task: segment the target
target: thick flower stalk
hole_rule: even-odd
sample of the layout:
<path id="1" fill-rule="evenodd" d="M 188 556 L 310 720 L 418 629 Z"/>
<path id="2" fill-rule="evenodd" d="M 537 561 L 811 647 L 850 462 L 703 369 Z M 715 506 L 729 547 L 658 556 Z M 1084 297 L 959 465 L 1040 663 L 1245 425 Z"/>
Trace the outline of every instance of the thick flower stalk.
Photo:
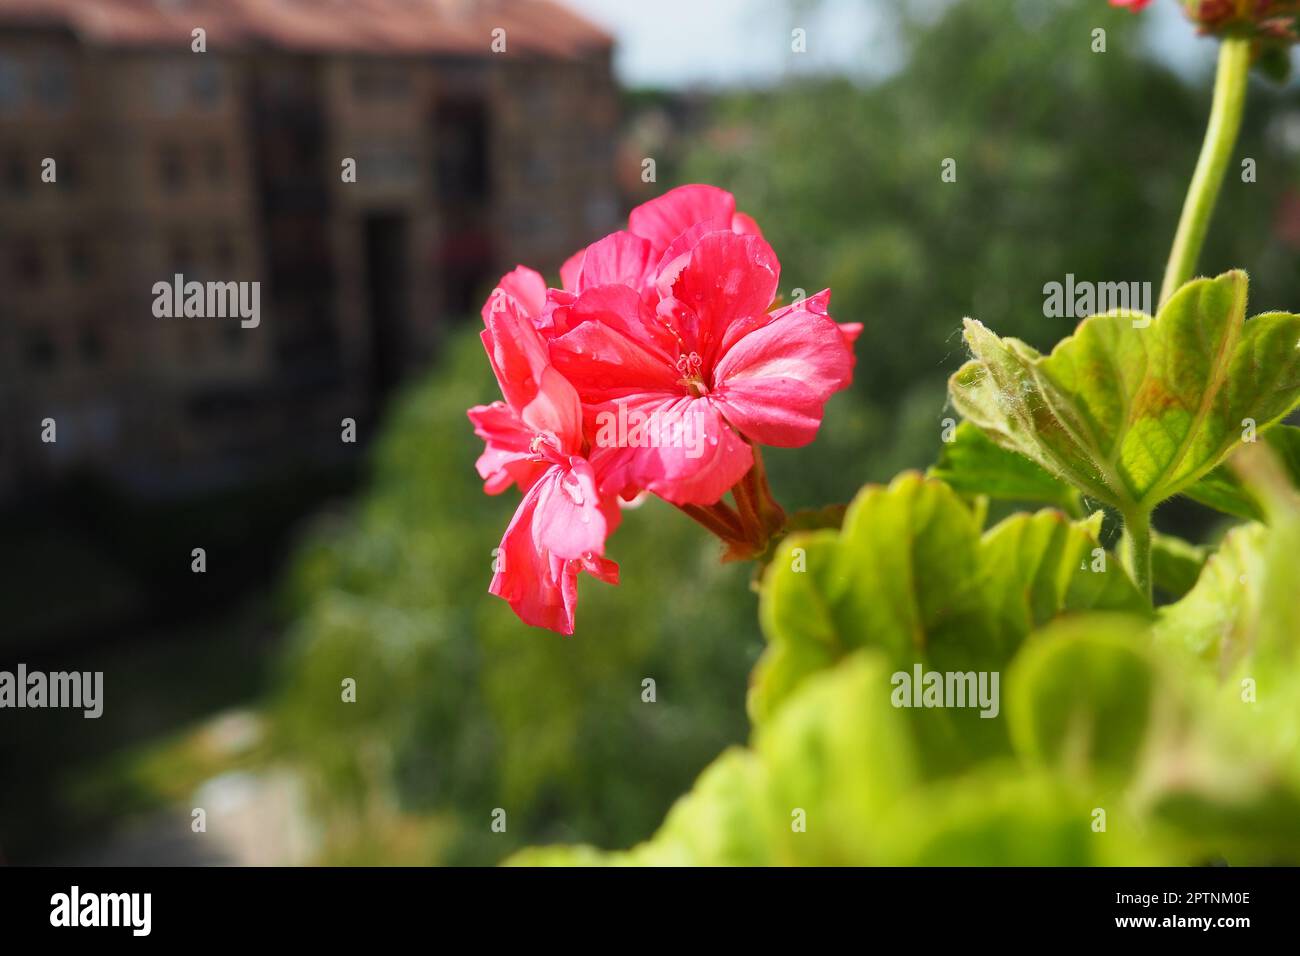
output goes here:
<path id="1" fill-rule="evenodd" d="M 707 185 L 680 187 L 632 211 L 627 230 L 611 234 L 571 257 L 561 269 L 562 289 L 547 289 L 540 275 L 521 266 L 503 278 L 485 306 L 483 339 L 505 401 L 470 409 L 470 417 L 487 446 L 477 465 L 489 494 L 517 485 L 525 496 L 501 544 L 491 591 L 507 599 L 525 622 L 571 634 L 579 570 L 613 581 L 617 570 L 604 556 L 604 540 L 617 524 L 618 506 L 648 492 L 668 501 L 721 539 L 731 559 L 760 556 L 786 522 L 766 480 L 759 446 L 801 447 L 815 438 L 827 398 L 850 384 L 853 367 L 852 344 L 862 326 L 836 323 L 828 314 L 830 290 L 775 309 L 780 271 L 778 259 L 751 218 L 736 211 L 732 194 Z"/>

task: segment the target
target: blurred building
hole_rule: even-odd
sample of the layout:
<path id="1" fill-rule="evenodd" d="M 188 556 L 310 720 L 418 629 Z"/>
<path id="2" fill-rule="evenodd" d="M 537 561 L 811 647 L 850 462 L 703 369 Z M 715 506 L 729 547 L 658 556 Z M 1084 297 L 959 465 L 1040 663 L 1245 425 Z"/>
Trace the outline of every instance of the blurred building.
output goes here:
<path id="1" fill-rule="evenodd" d="M 0 496 L 35 487 L 72 467 L 89 467 L 144 493 L 170 494 L 238 480 L 291 458 L 338 455 L 343 417 L 365 423 L 388 388 L 433 353 L 445 322 L 476 311 L 488 283 L 519 261 L 549 268 L 616 223 L 615 147 L 617 102 L 607 35 L 551 0 L 0 0 Z M 155 318 L 153 287 L 177 274 L 189 281 L 261 282 L 260 326 L 244 329 L 237 318 Z M 57 442 L 40 441 L 46 418 L 56 421 Z M 355 160 L 355 182 L 345 182 L 346 160 Z"/>

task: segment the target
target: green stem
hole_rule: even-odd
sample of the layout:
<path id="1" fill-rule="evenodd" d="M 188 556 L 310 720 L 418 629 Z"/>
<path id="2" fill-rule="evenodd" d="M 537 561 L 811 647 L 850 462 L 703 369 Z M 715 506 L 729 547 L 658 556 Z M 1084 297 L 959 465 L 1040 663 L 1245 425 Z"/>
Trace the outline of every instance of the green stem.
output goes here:
<path id="1" fill-rule="evenodd" d="M 1125 514 L 1123 534 L 1124 556 L 1129 572 L 1138 588 L 1150 601 L 1152 597 L 1152 537 L 1149 512 L 1139 511 L 1131 514 Z"/>
<path id="2" fill-rule="evenodd" d="M 1251 55 L 1251 39 L 1244 37 L 1228 36 L 1221 41 L 1212 107 L 1202 148 L 1186 197 L 1161 288 L 1160 305 L 1164 304 L 1178 288 L 1193 277 L 1221 185 L 1236 142 L 1242 119 Z"/>

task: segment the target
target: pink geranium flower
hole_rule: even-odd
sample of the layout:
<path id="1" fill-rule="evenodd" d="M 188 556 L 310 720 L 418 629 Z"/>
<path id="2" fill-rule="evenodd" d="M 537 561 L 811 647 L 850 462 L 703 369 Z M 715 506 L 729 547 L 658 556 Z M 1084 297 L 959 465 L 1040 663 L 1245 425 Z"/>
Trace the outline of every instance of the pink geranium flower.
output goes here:
<path id="1" fill-rule="evenodd" d="M 703 438 L 697 450 L 676 441 L 624 449 L 607 471 L 612 489 L 645 488 L 673 503 L 707 505 L 716 502 L 749 471 L 754 459 L 748 441 L 789 448 L 809 443 L 816 434 L 826 399 L 851 381 L 852 362 L 848 336 L 826 314 L 828 291 L 794 306 L 769 312 L 778 285 L 779 265 L 773 251 L 759 235 L 685 227 L 686 234 L 699 233 L 688 249 L 664 237 L 695 213 L 674 217 L 661 213 L 647 219 L 651 245 L 672 256 L 668 270 L 656 275 L 657 300 L 626 285 L 586 287 L 573 298 L 566 325 L 551 342 L 552 361 L 577 389 L 589 413 L 616 412 L 621 405 L 647 419 L 669 422 Z"/>
<path id="2" fill-rule="evenodd" d="M 1150 4 L 1151 0 L 1110 0 L 1111 5 L 1117 7 L 1126 8 L 1135 13 L 1140 11 Z"/>
<path id="3" fill-rule="evenodd" d="M 502 539 L 489 592 L 505 598 L 524 622 L 572 634 L 578 572 L 582 570 L 617 584 L 617 565 L 603 557 L 605 540 L 618 521 L 618 508 L 600 496 L 596 468 L 585 456 L 581 404 L 576 390 L 551 364 L 544 339 L 535 326 L 529 309 L 540 308 L 528 270 L 517 270 L 504 278 L 485 306 L 482 338 L 505 400 L 470 409 L 468 415 L 487 446 L 477 465 L 490 494 L 517 483 L 525 495 Z"/>
<path id="4" fill-rule="evenodd" d="M 483 340 L 504 400 L 468 410 L 485 448 L 476 465 L 489 494 L 517 485 L 524 496 L 501 541 L 499 567 L 488 590 L 506 599 L 524 622 L 572 634 L 578 574 L 582 571 L 616 584 L 618 567 L 604 557 L 604 542 L 619 521 L 619 502 L 655 492 L 720 537 L 729 560 L 761 554 L 786 520 L 767 483 L 758 445 L 797 447 L 814 439 L 828 396 L 850 384 L 853 366 L 852 346 L 862 326 L 836 323 L 828 315 L 829 290 L 774 310 L 780 263 L 750 217 L 736 212 L 732 194 L 710 186 L 683 186 L 632 210 L 627 229 L 608 235 L 568 260 L 561 271 L 563 289 L 547 289 L 541 275 L 522 266 L 503 277 L 485 305 Z M 735 510 L 720 499 L 730 490 Z"/>

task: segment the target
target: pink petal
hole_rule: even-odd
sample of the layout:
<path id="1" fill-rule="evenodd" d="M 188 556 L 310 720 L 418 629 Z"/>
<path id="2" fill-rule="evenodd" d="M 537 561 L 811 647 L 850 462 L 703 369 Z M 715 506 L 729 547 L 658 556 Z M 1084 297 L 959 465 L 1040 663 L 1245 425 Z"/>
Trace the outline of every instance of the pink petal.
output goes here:
<path id="1" fill-rule="evenodd" d="M 513 270 L 502 277 L 497 285 L 498 289 L 513 297 L 518 303 L 525 315 L 535 320 L 541 313 L 545 303 L 547 290 L 546 282 L 540 273 L 523 266 L 518 266 Z M 484 308 L 485 313 L 491 305 L 491 296 Z"/>
<path id="2" fill-rule="evenodd" d="M 643 302 L 633 290 L 613 285 L 584 292 L 569 312 L 570 330 L 551 341 L 551 359 L 557 369 L 571 381 L 585 403 L 596 404 L 629 395 L 645 393 L 681 393 L 678 383 L 680 375 L 675 366 L 676 352 L 670 333 L 647 315 Z"/>
<path id="3" fill-rule="evenodd" d="M 741 212 L 736 212 L 732 218 L 731 225 L 732 231 L 741 234 L 763 235 L 761 230 L 755 220 L 750 216 Z"/>
<path id="4" fill-rule="evenodd" d="M 499 385 L 508 404 L 518 412 L 525 425 L 537 432 L 548 432 L 554 435 L 566 451 L 577 451 L 581 446 L 581 405 L 576 390 L 551 364 L 547 347 L 541 335 L 513 297 L 498 291 L 494 293 L 483 313 L 488 328 L 481 335 Z"/>
<path id="5" fill-rule="evenodd" d="M 677 278 L 672 289 L 673 299 L 695 314 L 694 329 L 695 347 L 704 359 L 706 369 L 714 363 L 731 326 L 766 315 L 777 289 L 779 278 L 779 263 L 770 246 L 759 236 L 742 236 L 729 232 L 711 232 L 701 238 L 691 251 L 689 262 Z M 667 302 L 661 303 L 660 312 L 665 310 Z"/>
<path id="6" fill-rule="evenodd" d="M 610 559 L 597 555 L 586 555 L 579 561 L 581 568 L 601 581 L 614 585 L 619 584 L 619 566 Z"/>
<path id="7" fill-rule="evenodd" d="M 758 443 L 781 447 L 797 447 L 812 441 L 821 422 L 824 403 L 831 394 L 847 386 L 852 374 L 852 355 L 838 326 L 827 316 L 808 311 L 788 311 L 782 317 L 742 338 L 725 353 L 715 369 L 715 388 L 712 395 L 727 418 L 743 434 Z"/>
<path id="8" fill-rule="evenodd" d="M 548 341 L 565 332 L 571 327 L 569 316 L 571 307 L 576 300 L 576 294 L 563 290 L 550 289 L 541 316 L 537 322 L 537 326 L 544 339 Z"/>
<path id="9" fill-rule="evenodd" d="M 598 430 L 595 443 L 598 452 L 608 446 L 601 439 L 619 441 L 611 462 L 602 469 L 601 489 L 608 495 L 624 495 L 634 489 L 646 489 L 675 504 L 713 504 L 744 476 L 754 462 L 751 448 L 728 425 L 710 398 L 670 397 L 647 395 L 601 405 L 597 411 L 619 418 L 621 412 L 628 424 L 626 431 L 615 428 L 610 435 L 602 436 Z M 637 435 L 635 422 L 647 423 Z"/>
<path id="10" fill-rule="evenodd" d="M 624 285 L 640 291 L 647 286 L 654 261 L 649 241 L 624 230 L 610 234 L 587 248 L 575 291 L 579 292 L 602 285 Z"/>
<path id="11" fill-rule="evenodd" d="M 495 573 L 488 591 L 507 600 L 523 622 L 569 635 L 573 632 L 577 593 L 578 571 L 587 570 L 606 582 L 617 583 L 617 565 L 602 557 L 606 524 L 605 514 L 618 506 L 600 502 L 595 495 L 595 478 L 588 463 L 575 457 L 565 466 L 555 465 L 525 494 L 501 541 L 498 556 L 501 569 Z M 574 481 L 591 496 L 586 504 L 576 506 L 568 482 Z M 559 543 L 563 552 L 589 543 L 595 546 L 569 558 L 551 550 L 550 545 Z M 589 508 L 588 520 L 582 520 L 578 513 Z M 565 523 L 576 519 L 577 529 Z M 589 534 L 598 530 L 599 537 Z"/>
<path id="12" fill-rule="evenodd" d="M 537 496 L 530 492 L 524 498 L 508 526 L 500 544 L 496 558 L 501 569 L 494 574 L 488 590 L 508 602 L 516 614 L 524 623 L 567 634 L 573 633 L 574 610 L 576 603 L 576 570 L 572 582 L 565 582 L 568 572 L 568 562 L 538 551 L 532 540 L 532 520 L 537 504 Z"/>
<path id="13" fill-rule="evenodd" d="M 529 493 L 538 495 L 532 526 L 534 543 L 539 550 L 544 550 L 564 559 L 576 559 L 587 553 L 603 554 L 607 528 L 592 466 L 584 459 L 574 456 L 569 459 L 569 468 L 551 467 Z"/>
<path id="14" fill-rule="evenodd" d="M 808 312 L 829 317 L 829 305 L 831 293 L 829 289 L 825 289 L 812 296 L 773 311 L 770 316 L 772 321 L 799 312 Z M 856 364 L 856 356 L 853 352 L 854 345 L 860 336 L 864 327 L 862 323 L 837 323 L 838 327 L 846 345 L 850 350 L 850 361 Z M 733 336 L 724 345 L 724 349 L 729 347 L 742 336 Z"/>
<path id="15" fill-rule="evenodd" d="M 718 354 L 723 354 L 748 334 L 766 326 L 777 320 L 793 314 L 807 312 L 819 315 L 828 315 L 830 290 L 826 289 L 813 295 L 774 310 L 767 314 L 756 314 L 733 324 L 727 331 L 719 347 Z"/>
<path id="16" fill-rule="evenodd" d="M 663 253 L 654 271 L 656 289 L 662 297 L 670 295 L 672 288 L 680 274 L 690 261 L 690 253 L 702 237 L 713 232 L 729 231 L 715 220 L 706 220 L 695 224 L 676 237 Z"/>
<path id="17" fill-rule="evenodd" d="M 516 411 L 503 402 L 473 407 L 467 411 L 476 433 L 487 445 L 476 463 L 477 472 L 485 481 L 484 489 L 489 494 L 498 494 L 516 483 L 526 491 L 546 469 L 546 463 L 536 461 L 530 445 L 534 433 L 523 422 Z"/>
<path id="18" fill-rule="evenodd" d="M 658 258 L 677 237 L 696 224 L 710 219 L 729 224 L 736 209 L 733 195 L 714 186 L 696 184 L 678 187 L 633 209 L 629 217 L 629 231 L 650 241 L 654 257 Z"/>
<path id="19" fill-rule="evenodd" d="M 562 290 L 576 293 L 583 263 L 586 253 L 585 247 L 570 257 L 561 265 L 560 271 Z"/>

